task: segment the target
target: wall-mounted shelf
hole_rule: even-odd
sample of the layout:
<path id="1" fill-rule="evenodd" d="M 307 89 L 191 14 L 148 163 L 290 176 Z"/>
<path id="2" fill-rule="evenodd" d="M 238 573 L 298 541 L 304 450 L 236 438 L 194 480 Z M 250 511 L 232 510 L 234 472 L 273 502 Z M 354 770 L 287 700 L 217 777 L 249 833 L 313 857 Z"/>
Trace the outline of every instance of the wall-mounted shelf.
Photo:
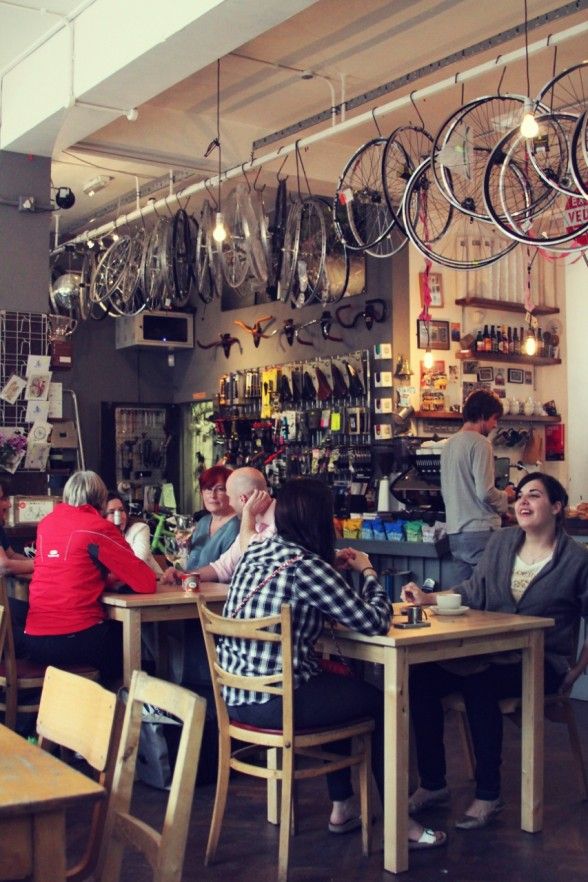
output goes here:
<path id="1" fill-rule="evenodd" d="M 459 298 L 454 301 L 456 305 L 464 307 L 471 307 L 523 314 L 527 311 L 523 304 L 486 298 L 472 297 L 474 298 Z M 537 316 L 558 314 L 560 311 L 558 307 L 553 307 L 536 305 L 533 311 L 533 315 Z"/>
<path id="2" fill-rule="evenodd" d="M 529 423 L 557 423 L 561 422 L 561 415 L 551 416 L 541 416 L 521 414 L 512 414 L 508 413 L 501 417 L 501 421 Z M 463 421 L 463 414 L 450 411 L 436 412 L 418 411 L 413 415 L 413 419 L 422 420 L 455 421 Z"/>
<path id="3" fill-rule="evenodd" d="M 479 360 L 500 363 L 517 364 L 521 364 L 538 367 L 538 366 L 555 365 L 561 364 L 561 358 L 554 358 L 534 356 L 529 356 L 522 354 L 510 354 L 506 355 L 498 352 L 467 352 L 457 351 L 454 356 L 459 360 L 466 361 Z"/>

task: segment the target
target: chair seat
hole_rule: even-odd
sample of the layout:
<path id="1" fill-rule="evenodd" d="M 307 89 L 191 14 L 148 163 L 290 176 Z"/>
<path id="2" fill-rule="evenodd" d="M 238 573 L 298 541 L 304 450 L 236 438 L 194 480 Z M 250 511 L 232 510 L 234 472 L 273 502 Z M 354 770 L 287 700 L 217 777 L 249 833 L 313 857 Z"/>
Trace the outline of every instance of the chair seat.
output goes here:
<path id="1" fill-rule="evenodd" d="M 36 662 L 29 659 L 16 659 L 16 671 L 19 680 L 24 679 L 43 679 L 45 675 L 48 665 Z M 61 669 L 82 676 L 88 674 L 92 674 L 96 672 L 96 668 L 90 665 L 84 664 L 72 665 L 62 666 Z M 0 677 L 5 677 L 7 672 L 5 662 L 0 662 Z"/>
<path id="2" fill-rule="evenodd" d="M 365 724 L 367 725 L 372 724 L 373 728 L 373 719 L 368 717 L 363 717 L 349 720 L 337 726 L 333 725 L 303 729 L 296 729 L 295 734 L 301 736 L 317 734 L 318 735 L 335 730 L 338 732 L 347 728 Z M 274 729 L 261 727 L 230 719 L 230 723 L 231 727 L 264 734 L 281 736 L 284 732 L 280 729 Z"/>

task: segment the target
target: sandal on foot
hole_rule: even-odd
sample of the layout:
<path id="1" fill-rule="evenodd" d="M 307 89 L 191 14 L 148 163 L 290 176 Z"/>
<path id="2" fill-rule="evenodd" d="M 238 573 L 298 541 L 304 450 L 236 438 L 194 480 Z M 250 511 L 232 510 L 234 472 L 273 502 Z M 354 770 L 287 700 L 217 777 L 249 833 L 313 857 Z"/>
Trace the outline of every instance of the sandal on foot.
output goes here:
<path id="1" fill-rule="evenodd" d="M 442 831 L 435 831 L 429 828 L 424 828 L 418 840 L 409 840 L 409 850 L 419 850 L 436 848 L 446 844 L 447 840 L 447 834 Z"/>
<path id="2" fill-rule="evenodd" d="M 354 831 L 361 827 L 361 817 L 352 817 L 341 823 L 336 824 L 329 821 L 328 828 L 329 832 L 335 834 L 345 834 Z"/>
<path id="3" fill-rule="evenodd" d="M 504 802 L 498 799 L 486 812 L 479 816 L 475 816 L 464 814 L 459 820 L 455 822 L 456 829 L 466 830 L 481 829 L 487 826 L 491 819 L 496 815 L 501 812 L 504 807 Z"/>
<path id="4" fill-rule="evenodd" d="M 409 814 L 414 814 L 426 808 L 444 804 L 448 802 L 450 794 L 449 793 L 449 788 L 445 787 L 438 790 L 425 793 L 420 787 L 409 797 L 408 806 Z"/>

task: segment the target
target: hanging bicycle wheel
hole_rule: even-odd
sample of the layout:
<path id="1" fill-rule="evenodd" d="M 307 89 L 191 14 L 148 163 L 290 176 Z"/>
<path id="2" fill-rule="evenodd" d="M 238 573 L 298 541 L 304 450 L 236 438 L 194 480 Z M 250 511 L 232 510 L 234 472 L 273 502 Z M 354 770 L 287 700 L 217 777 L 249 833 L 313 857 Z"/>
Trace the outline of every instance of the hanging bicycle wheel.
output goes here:
<path id="1" fill-rule="evenodd" d="M 423 127 L 403 126 L 394 130 L 387 140 L 382 157 L 382 179 L 387 204 L 398 225 L 402 225 L 401 211 L 403 196 L 407 184 L 417 167 L 427 158 L 431 155 L 433 140 L 432 136 Z"/>
<path id="2" fill-rule="evenodd" d="M 498 139 L 520 122 L 525 100 L 521 95 L 493 95 L 479 98 L 454 111 L 445 121 L 436 135 L 431 153 L 433 175 L 437 184 L 450 203 L 464 213 L 481 220 L 491 220 L 485 209 L 483 194 L 484 176 L 488 158 Z"/>
<path id="3" fill-rule="evenodd" d="M 205 200 L 202 207 L 196 240 L 196 257 L 195 266 L 197 291 L 200 298 L 204 303 L 210 303 L 217 292 L 216 275 L 215 253 L 213 247 L 212 231 L 213 227 L 213 215 L 209 201 Z"/>
<path id="4" fill-rule="evenodd" d="M 515 242 L 489 224 L 455 209 L 442 194 L 434 181 L 429 158 L 415 171 L 407 187 L 403 204 L 404 225 L 409 238 L 423 255 L 443 266 L 456 269 L 474 269 L 490 265 L 499 260 L 516 246 Z"/>
<path id="5" fill-rule="evenodd" d="M 570 158 L 573 176 L 579 192 L 585 196 L 588 196 L 588 111 L 585 111 L 578 119 L 571 143 L 570 148 Z"/>
<path id="6" fill-rule="evenodd" d="M 365 249 L 365 253 L 378 259 L 390 257 L 399 252 L 407 244 L 408 239 L 403 226 L 395 224 L 385 237 L 378 242 L 372 247 Z M 381 221 L 385 224 L 385 216 Z"/>
<path id="7" fill-rule="evenodd" d="M 302 204 L 300 200 L 291 204 L 288 210 L 283 239 L 280 279 L 277 286 L 277 296 L 280 301 L 287 301 L 293 286 L 299 242 L 300 232 L 299 216 L 302 210 Z"/>
<path id="8" fill-rule="evenodd" d="M 577 195 L 578 189 L 572 172 L 571 159 L 571 144 L 577 123 L 577 117 L 572 114 L 554 112 L 541 116 L 540 131 L 538 137 L 528 140 L 527 151 L 532 163 L 540 178 L 551 187 L 569 195 Z"/>
<path id="9" fill-rule="evenodd" d="M 99 260 L 92 282 L 90 290 L 90 299 L 94 302 L 105 302 L 121 283 L 126 267 L 131 245 L 130 236 L 122 236 L 111 244 Z"/>
<path id="10" fill-rule="evenodd" d="M 318 297 L 322 281 L 326 249 L 326 228 L 323 213 L 322 203 L 318 200 L 311 196 L 303 200 L 298 219 L 298 246 L 290 292 L 294 307 L 299 308 L 308 304 Z"/>
<path id="11" fill-rule="evenodd" d="M 114 312 L 120 315 L 136 315 L 145 309 L 146 303 L 142 287 L 142 276 L 141 272 L 146 241 L 147 237 L 144 228 L 140 228 L 132 237 L 127 265 L 119 286 L 110 296 L 109 302 Z"/>
<path id="12" fill-rule="evenodd" d="M 250 271 L 256 281 L 265 285 L 268 279 L 269 255 L 269 244 L 267 228 L 267 220 L 260 193 L 240 183 L 237 187 L 237 198 L 240 203 L 242 215 L 246 221 L 245 228 L 249 253 Z"/>
<path id="13" fill-rule="evenodd" d="M 588 61 L 583 61 L 561 72 L 548 81 L 538 94 L 535 103 L 543 106 L 552 112 L 571 113 L 578 116 L 588 109 Z"/>
<path id="14" fill-rule="evenodd" d="M 195 282 L 195 246 L 198 229 L 195 220 L 184 210 L 180 208 L 175 214 L 169 227 L 166 245 L 166 286 L 171 307 L 180 309 L 186 305 L 192 293 Z"/>
<path id="15" fill-rule="evenodd" d="M 142 273 L 143 280 L 142 287 L 148 308 L 154 310 L 161 309 L 164 304 L 166 275 L 165 270 L 164 258 L 169 225 L 168 218 L 160 217 L 149 236 L 144 254 Z"/>
<path id="16" fill-rule="evenodd" d="M 350 270 L 350 260 L 349 253 L 345 245 L 340 239 L 333 220 L 330 202 L 325 197 L 315 197 L 315 202 L 321 210 L 325 225 L 325 254 L 323 271 L 318 289 L 315 293 L 315 298 L 325 305 L 338 302 L 344 295 L 347 289 Z"/>
<path id="17" fill-rule="evenodd" d="M 286 179 L 280 179 L 278 185 L 272 218 L 268 228 L 270 239 L 270 255 L 267 292 L 271 300 L 282 299 L 279 295 L 279 290 L 284 252 L 284 239 L 288 214 Z"/>
<path id="18" fill-rule="evenodd" d="M 334 220 L 340 236 L 348 248 L 363 250 L 373 247 L 387 235 L 395 224 L 395 218 L 389 207 L 385 197 L 382 173 L 383 154 L 388 139 L 380 137 L 372 140 L 360 147 L 347 163 L 339 180 L 334 198 L 333 209 Z"/>
<path id="19" fill-rule="evenodd" d="M 250 270 L 249 246 L 250 232 L 248 220 L 243 211 L 243 202 L 238 192 L 238 188 L 234 188 L 229 194 L 224 203 L 225 226 L 227 230 L 227 236 L 220 246 L 219 253 L 223 274 L 226 281 L 232 288 L 238 288 L 245 280 Z"/>
<path id="20" fill-rule="evenodd" d="M 484 195 L 487 208 L 496 226 L 515 241 L 544 248 L 559 248 L 565 244 L 565 251 L 585 247 L 584 237 L 588 229 L 588 223 L 581 221 L 586 200 L 579 196 L 570 196 L 551 187 L 540 177 L 535 166 L 530 160 L 528 140 L 516 129 L 503 137 L 495 147 L 489 159 L 484 184 Z M 540 128 L 545 117 L 552 117 L 548 114 L 537 118 Z M 499 205 L 495 204 L 498 191 Z M 521 174 L 525 183 L 521 186 Z"/>

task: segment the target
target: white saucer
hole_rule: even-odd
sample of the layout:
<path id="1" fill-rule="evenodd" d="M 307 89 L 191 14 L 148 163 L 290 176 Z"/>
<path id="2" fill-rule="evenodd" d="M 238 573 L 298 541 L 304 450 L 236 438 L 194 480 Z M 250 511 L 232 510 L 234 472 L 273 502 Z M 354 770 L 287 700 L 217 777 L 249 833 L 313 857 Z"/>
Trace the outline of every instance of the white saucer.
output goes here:
<path id="1" fill-rule="evenodd" d="M 435 614 L 445 616 L 459 616 L 464 614 L 469 608 L 468 606 L 462 605 L 454 609 L 441 609 L 436 605 L 429 607 Z"/>

